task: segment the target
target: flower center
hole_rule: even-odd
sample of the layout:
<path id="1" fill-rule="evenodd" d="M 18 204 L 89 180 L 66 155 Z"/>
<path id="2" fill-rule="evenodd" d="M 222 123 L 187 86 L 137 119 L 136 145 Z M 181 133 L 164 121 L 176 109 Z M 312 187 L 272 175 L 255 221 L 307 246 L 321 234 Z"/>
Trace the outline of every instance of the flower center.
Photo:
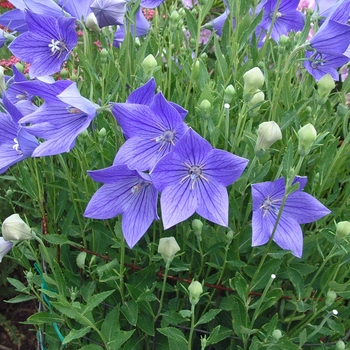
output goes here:
<path id="1" fill-rule="evenodd" d="M 199 166 L 197 165 L 191 165 L 187 163 L 184 163 L 188 169 L 187 174 L 187 175 L 183 177 L 180 181 L 180 184 L 188 180 L 191 182 L 191 190 L 193 190 L 196 182 L 204 180 L 204 181 L 209 182 L 209 180 L 204 176 L 203 171 L 203 166 L 204 168 L 205 164 Z"/>
<path id="2" fill-rule="evenodd" d="M 264 210 L 263 216 L 264 218 L 267 212 L 271 212 L 277 214 L 278 214 L 279 210 L 279 208 L 273 204 L 280 201 L 279 199 L 271 200 L 272 199 L 268 196 L 263 202 L 263 203 L 260 208 L 260 209 Z"/>
<path id="3" fill-rule="evenodd" d="M 21 93 L 17 95 L 16 94 L 16 99 L 19 100 L 28 100 L 28 94 L 25 92 L 23 92 Z"/>
<path id="4" fill-rule="evenodd" d="M 170 143 L 173 147 L 175 144 L 174 142 L 175 138 L 175 131 L 172 131 L 168 129 L 165 129 L 162 134 L 151 140 L 155 140 L 156 143 L 160 143 L 161 144 L 158 151 L 161 151 L 164 146 L 168 146 Z"/>
<path id="5" fill-rule="evenodd" d="M 278 11 L 276 14 L 276 18 L 279 18 L 283 16 L 283 14 L 282 13 Z M 273 19 L 274 11 L 272 12 L 270 12 L 269 17 L 271 20 Z"/>
<path id="6" fill-rule="evenodd" d="M 23 153 L 20 148 L 19 142 L 18 142 L 17 138 L 14 138 L 14 144 L 12 148 L 20 155 L 24 154 Z"/>
<path id="7" fill-rule="evenodd" d="M 322 59 L 322 55 L 319 53 L 317 53 L 310 57 L 311 62 L 310 63 L 310 64 L 313 69 L 318 69 L 321 65 L 322 67 L 325 61 L 323 60 Z"/>
<path id="8" fill-rule="evenodd" d="M 136 194 L 140 192 L 142 188 L 146 188 L 147 187 L 152 183 L 144 180 L 139 180 L 139 182 L 131 188 L 131 190 L 132 194 Z"/>
<path id="9" fill-rule="evenodd" d="M 58 54 L 57 58 L 59 58 L 65 50 L 66 51 L 68 52 L 68 48 L 67 48 L 65 43 L 61 40 L 58 40 L 52 39 L 50 44 L 48 44 L 48 46 L 50 49 L 52 53 L 52 55 L 56 55 L 57 52 Z"/>

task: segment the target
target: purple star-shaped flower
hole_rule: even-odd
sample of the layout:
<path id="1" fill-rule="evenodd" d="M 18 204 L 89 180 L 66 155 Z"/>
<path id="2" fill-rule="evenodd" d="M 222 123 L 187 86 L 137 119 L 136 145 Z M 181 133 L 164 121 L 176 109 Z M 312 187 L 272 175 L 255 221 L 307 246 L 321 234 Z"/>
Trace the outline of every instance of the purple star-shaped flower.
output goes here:
<path id="1" fill-rule="evenodd" d="M 300 0 L 281 0 L 273 26 L 271 33 L 271 38 L 277 42 L 282 35 L 287 35 L 291 31 L 299 31 L 303 29 L 305 19 L 303 14 L 296 9 Z M 271 26 L 273 17 L 276 7 L 278 3 L 278 0 L 265 0 L 258 5 L 257 10 L 257 14 L 262 10 L 264 11 L 263 18 L 257 29 L 257 34 L 261 31 L 265 34 L 269 31 Z M 262 39 L 264 35 L 256 35 Z"/>
<path id="2" fill-rule="evenodd" d="M 295 177 L 293 184 L 298 182 L 300 186 L 298 190 L 288 195 L 275 233 L 273 239 L 282 249 L 291 250 L 294 256 L 301 258 L 303 247 L 303 236 L 300 224 L 310 223 L 319 219 L 330 213 L 330 211 L 316 199 L 309 194 L 302 192 L 307 182 L 307 177 Z M 283 177 L 272 182 L 265 182 L 252 185 L 253 212 L 252 225 L 252 246 L 259 246 L 267 243 L 271 237 L 282 201 L 285 194 L 285 181 Z"/>
<path id="3" fill-rule="evenodd" d="M 159 219 L 157 212 L 157 204 L 158 192 L 152 183 L 151 177 L 136 170 L 131 170 L 125 165 L 120 165 L 98 170 L 88 172 L 89 176 L 94 180 L 105 184 L 92 196 L 83 216 L 96 219 L 109 219 L 121 214 L 122 216 L 122 230 L 126 241 L 131 249 L 145 233 L 153 221 Z"/>
<path id="4" fill-rule="evenodd" d="M 63 64 L 68 58 L 72 49 L 76 46 L 78 38 L 75 29 L 75 18 L 60 17 L 56 19 L 54 17 L 26 11 L 25 15 L 28 31 L 21 34 L 10 44 L 9 48 L 14 55 L 24 61 L 31 63 L 29 70 L 29 74 L 31 78 L 54 74 L 60 70 Z"/>
<path id="5" fill-rule="evenodd" d="M 164 97 L 161 92 L 154 96 L 149 105 L 136 104 L 130 103 L 117 103 L 113 105 L 112 112 L 120 125 L 127 139 L 118 152 L 114 161 L 114 165 L 119 164 L 127 164 L 130 168 L 142 171 L 151 170 L 155 165 L 163 156 L 171 151 L 176 143 L 184 134 L 188 129 L 187 125 L 183 122 L 183 118 L 178 112 Z"/>
<path id="6" fill-rule="evenodd" d="M 54 155 L 59 153 L 68 152 L 74 147 L 75 143 L 76 137 L 87 128 L 92 120 L 96 115 L 96 107 L 92 102 L 81 96 L 77 88 L 76 83 L 69 81 L 58 81 L 52 84 L 48 84 L 40 81 L 31 81 L 18 84 L 27 91 L 35 94 L 46 101 L 34 112 L 22 118 L 19 122 L 23 125 L 28 124 L 25 128 L 26 131 L 47 141 L 40 144 L 33 154 L 33 157 Z"/>
<path id="7" fill-rule="evenodd" d="M 139 104 L 150 105 L 154 97 L 155 97 L 156 83 L 154 78 L 151 78 L 149 81 L 140 87 L 134 90 L 129 96 L 126 101 L 126 103 Z M 183 119 L 187 116 L 188 111 L 179 105 L 173 102 L 169 101 L 168 102 L 170 105 L 176 109 Z"/>
<path id="8" fill-rule="evenodd" d="M 161 209 L 164 228 L 167 229 L 188 218 L 196 212 L 203 217 L 213 222 L 228 227 L 228 196 L 226 188 L 240 177 L 247 164 L 248 160 L 222 150 L 215 149 L 204 139 L 190 128 L 183 137 L 178 141 L 173 150 L 161 159 L 156 165 L 151 174 L 154 185 L 161 193 Z"/>
<path id="9" fill-rule="evenodd" d="M 36 138 L 25 131 L 18 123 L 19 119 L 23 116 L 19 110 L 8 100 L 5 93 L 3 93 L 2 100 L 6 113 L 0 112 L 0 174 L 5 172 L 10 166 L 19 162 L 31 156 L 33 152 L 39 144 Z"/>
<path id="10" fill-rule="evenodd" d="M 92 11 L 95 15 L 100 28 L 111 25 L 123 25 L 124 21 L 124 16 L 126 12 L 126 7 L 127 1 L 121 0 L 94 0 L 90 7 Z"/>

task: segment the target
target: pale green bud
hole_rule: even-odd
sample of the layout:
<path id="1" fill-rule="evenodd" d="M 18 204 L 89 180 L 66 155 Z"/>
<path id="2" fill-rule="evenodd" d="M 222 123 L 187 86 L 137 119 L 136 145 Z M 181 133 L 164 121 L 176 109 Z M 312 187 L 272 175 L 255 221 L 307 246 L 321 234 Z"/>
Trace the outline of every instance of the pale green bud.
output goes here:
<path id="1" fill-rule="evenodd" d="M 243 74 L 244 86 L 244 91 L 243 93 L 245 101 L 248 102 L 253 96 L 258 89 L 261 88 L 264 83 L 264 76 L 262 72 L 259 67 L 255 67 Z"/>
<path id="2" fill-rule="evenodd" d="M 193 231 L 196 236 L 201 236 L 202 233 L 203 223 L 202 221 L 198 219 L 194 219 L 191 224 L 192 228 Z"/>
<path id="3" fill-rule="evenodd" d="M 174 237 L 166 237 L 164 238 L 160 238 L 158 249 L 158 253 L 160 253 L 162 257 L 166 264 L 171 263 L 174 258 L 175 254 L 180 250 L 180 248 Z"/>
<path id="4" fill-rule="evenodd" d="M 84 269 L 85 265 L 85 262 L 87 254 L 85 251 L 81 251 L 78 255 L 76 259 L 77 266 L 81 269 Z"/>
<path id="5" fill-rule="evenodd" d="M 252 94 L 252 98 L 248 101 L 247 105 L 250 110 L 249 112 L 251 117 L 256 116 L 260 108 L 260 105 L 254 108 L 253 107 L 260 103 L 264 101 L 264 93 L 260 90 L 256 90 L 255 94 L 253 96 Z"/>
<path id="6" fill-rule="evenodd" d="M 98 138 L 102 140 L 106 137 L 107 132 L 105 128 L 103 127 L 99 130 L 98 134 Z"/>
<path id="7" fill-rule="evenodd" d="M 170 26 L 171 30 L 175 30 L 177 29 L 181 18 L 179 13 L 176 10 L 172 12 L 170 16 Z"/>
<path id="8" fill-rule="evenodd" d="M 196 305 L 199 302 L 200 296 L 203 292 L 203 288 L 201 284 L 197 281 L 192 281 L 188 288 L 189 293 L 190 301 L 192 305 Z"/>
<path id="9" fill-rule="evenodd" d="M 337 107 L 337 112 L 338 116 L 342 117 L 346 117 L 349 111 L 349 109 L 346 105 L 339 103 Z"/>
<path id="10" fill-rule="evenodd" d="M 155 70 L 157 66 L 157 62 L 155 58 L 152 54 L 150 54 L 142 61 L 141 65 L 143 69 L 144 73 L 145 79 L 148 80 L 153 76 L 154 70 Z"/>
<path id="11" fill-rule="evenodd" d="M 224 103 L 231 103 L 232 100 L 236 92 L 235 89 L 232 84 L 231 84 L 227 86 L 224 93 Z"/>
<path id="12" fill-rule="evenodd" d="M 350 233 L 350 222 L 348 221 L 341 221 L 336 224 L 336 237 L 338 241 L 340 241 L 346 238 Z"/>
<path id="13" fill-rule="evenodd" d="M 285 35 L 282 35 L 279 39 L 279 43 L 280 45 L 285 47 L 290 41 L 289 37 Z"/>
<path id="14" fill-rule="evenodd" d="M 107 49 L 106 48 L 102 48 L 102 50 L 100 52 L 101 59 L 101 63 L 106 64 L 108 60 L 108 56 L 109 54 Z"/>
<path id="15" fill-rule="evenodd" d="M 229 243 L 231 244 L 232 241 L 234 237 L 234 232 L 231 230 L 229 230 L 226 235 L 226 237 Z"/>
<path id="16" fill-rule="evenodd" d="M 33 235 L 32 232 L 31 228 L 22 220 L 18 214 L 13 214 L 7 218 L 3 221 L 2 228 L 2 235 L 4 239 L 4 240 L 8 241 L 13 240 L 18 241 L 20 240 L 31 239 Z"/>
<path id="17" fill-rule="evenodd" d="M 331 290 L 327 292 L 325 300 L 325 304 L 328 306 L 332 305 L 334 302 L 337 296 L 336 292 L 335 292 Z"/>
<path id="18" fill-rule="evenodd" d="M 317 90 L 318 95 L 319 99 L 318 101 L 320 104 L 324 104 L 326 102 L 328 97 L 330 93 L 335 87 L 335 83 L 333 79 L 330 74 L 326 74 L 321 78 L 317 84 L 318 89 Z"/>
<path id="19" fill-rule="evenodd" d="M 255 153 L 259 156 L 261 152 L 261 150 L 265 151 L 275 142 L 282 139 L 282 135 L 281 130 L 277 123 L 273 121 L 267 121 L 269 122 L 264 122 L 260 124 L 257 133 L 258 133 L 258 137 L 257 142 L 255 148 Z"/>
<path id="20" fill-rule="evenodd" d="M 282 337 L 282 333 L 279 329 L 275 329 L 272 333 L 272 335 L 273 339 L 278 340 Z"/>
<path id="21" fill-rule="evenodd" d="M 87 17 L 85 23 L 86 27 L 91 30 L 97 33 L 99 33 L 101 30 L 101 28 L 99 27 L 97 19 L 94 13 L 92 11 Z"/>
<path id="22" fill-rule="evenodd" d="M 199 75 L 200 67 L 200 63 L 198 59 L 197 59 L 194 65 L 193 70 L 193 77 L 196 81 Z"/>
<path id="23" fill-rule="evenodd" d="M 336 350 L 344 350 L 346 348 L 346 344 L 341 340 L 339 340 L 336 344 Z"/>
<path id="24" fill-rule="evenodd" d="M 299 142 L 298 151 L 301 156 L 306 156 L 310 151 L 312 145 L 315 141 L 317 136 L 317 133 L 313 125 L 309 123 L 301 128 L 298 132 Z"/>
<path id="25" fill-rule="evenodd" d="M 66 68 L 62 68 L 60 72 L 60 76 L 62 79 L 66 79 L 68 75 L 68 70 Z"/>
<path id="26" fill-rule="evenodd" d="M 208 100 L 204 99 L 200 104 L 200 106 L 199 107 L 201 112 L 204 119 L 209 119 L 210 116 L 211 104 Z"/>

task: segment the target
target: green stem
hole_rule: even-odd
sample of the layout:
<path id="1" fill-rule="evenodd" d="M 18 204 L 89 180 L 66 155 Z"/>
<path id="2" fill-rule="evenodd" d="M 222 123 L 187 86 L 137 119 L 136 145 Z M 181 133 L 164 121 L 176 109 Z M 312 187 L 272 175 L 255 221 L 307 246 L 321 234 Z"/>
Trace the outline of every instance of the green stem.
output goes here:
<path id="1" fill-rule="evenodd" d="M 188 343 L 188 350 L 191 350 L 192 348 L 193 335 L 195 323 L 195 312 L 194 314 L 195 309 L 195 305 L 193 304 L 191 304 L 191 324 L 189 336 Z"/>
<path id="2" fill-rule="evenodd" d="M 165 291 L 167 279 L 168 274 L 170 266 L 170 262 L 167 262 L 165 266 L 165 271 L 163 277 L 163 282 L 162 287 L 161 294 L 160 298 L 158 311 L 154 318 L 154 324 L 155 324 L 162 310 Z"/>
<path id="3" fill-rule="evenodd" d="M 125 261 L 125 240 L 123 236 L 120 249 L 120 283 L 119 290 L 121 297 L 121 299 L 123 302 L 125 297 L 124 292 L 124 283 Z"/>

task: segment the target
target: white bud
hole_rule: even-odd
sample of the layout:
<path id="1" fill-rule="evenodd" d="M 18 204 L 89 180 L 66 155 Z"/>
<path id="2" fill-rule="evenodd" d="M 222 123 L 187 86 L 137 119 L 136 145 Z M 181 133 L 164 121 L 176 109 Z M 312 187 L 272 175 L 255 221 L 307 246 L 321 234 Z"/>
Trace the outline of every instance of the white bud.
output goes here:
<path id="1" fill-rule="evenodd" d="M 30 227 L 22 220 L 18 214 L 13 214 L 4 220 L 2 226 L 2 233 L 3 237 L 6 241 L 15 240 L 20 240 L 31 239 L 32 237 L 32 231 Z"/>
<path id="2" fill-rule="evenodd" d="M 255 151 L 258 152 L 261 150 L 265 150 L 269 149 L 272 144 L 278 140 L 282 140 L 282 135 L 281 130 L 277 123 L 273 121 L 267 121 L 269 122 L 264 122 L 260 124 L 257 132 L 258 133 L 258 137 L 257 142 L 255 147 Z"/>
<path id="3" fill-rule="evenodd" d="M 99 33 L 101 30 L 98 24 L 97 18 L 93 12 L 91 12 L 87 17 L 85 23 L 86 27 L 91 30 L 97 33 Z"/>
<path id="4" fill-rule="evenodd" d="M 175 255 L 180 249 L 180 248 L 174 237 L 166 237 L 164 238 L 160 238 L 158 249 L 158 253 L 160 253 L 166 264 L 167 263 L 171 263 Z"/>
<path id="5" fill-rule="evenodd" d="M 243 92 L 246 101 L 249 101 L 254 93 L 260 88 L 261 88 L 264 83 L 264 76 L 262 72 L 258 67 L 254 67 L 248 71 L 243 75 L 244 85 L 244 92 Z"/>
<path id="6" fill-rule="evenodd" d="M 190 301 L 192 305 L 196 305 L 198 303 L 200 296 L 203 292 L 203 288 L 201 284 L 197 281 L 192 281 L 188 288 L 190 297 Z"/>

